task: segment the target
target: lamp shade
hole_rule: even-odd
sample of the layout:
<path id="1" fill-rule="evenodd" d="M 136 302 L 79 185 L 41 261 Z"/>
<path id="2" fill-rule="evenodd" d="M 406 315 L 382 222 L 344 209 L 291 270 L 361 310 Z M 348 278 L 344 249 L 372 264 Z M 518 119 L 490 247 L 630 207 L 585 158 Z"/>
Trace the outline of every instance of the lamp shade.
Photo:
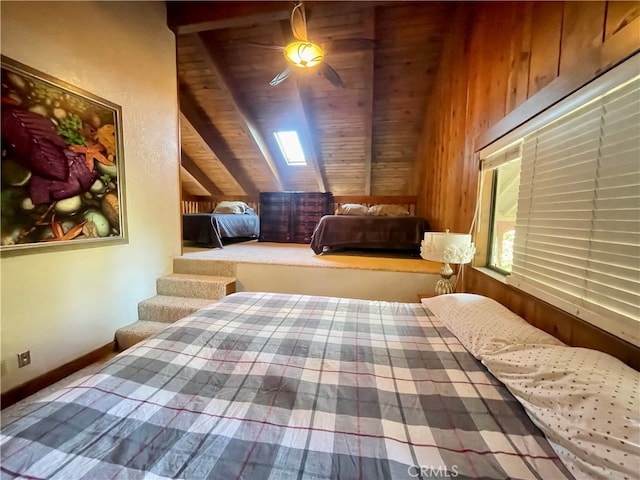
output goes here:
<path id="1" fill-rule="evenodd" d="M 447 232 L 425 232 L 423 240 L 421 243 L 421 257 L 426 260 L 445 263 L 460 264 L 465 264 L 471 261 L 475 253 L 475 245 L 472 243 L 470 234 L 451 233 Z"/>
<path id="2" fill-rule="evenodd" d="M 289 44 L 285 47 L 284 54 L 288 61 L 301 68 L 309 68 L 321 63 L 324 57 L 324 52 L 316 43 L 296 41 Z"/>

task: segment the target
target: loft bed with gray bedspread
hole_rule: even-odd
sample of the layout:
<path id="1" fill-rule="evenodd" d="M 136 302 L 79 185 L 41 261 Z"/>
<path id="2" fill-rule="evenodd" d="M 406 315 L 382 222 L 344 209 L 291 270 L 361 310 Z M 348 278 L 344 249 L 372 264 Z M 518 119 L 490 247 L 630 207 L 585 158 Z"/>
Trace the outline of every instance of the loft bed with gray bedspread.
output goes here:
<path id="1" fill-rule="evenodd" d="M 182 229 L 183 241 L 189 241 L 201 246 L 213 248 L 223 248 L 225 241 L 240 239 L 242 240 L 257 239 L 259 235 L 260 225 L 259 218 L 254 209 L 244 202 L 236 201 L 223 201 L 216 204 L 211 213 L 195 212 L 182 214 Z"/>

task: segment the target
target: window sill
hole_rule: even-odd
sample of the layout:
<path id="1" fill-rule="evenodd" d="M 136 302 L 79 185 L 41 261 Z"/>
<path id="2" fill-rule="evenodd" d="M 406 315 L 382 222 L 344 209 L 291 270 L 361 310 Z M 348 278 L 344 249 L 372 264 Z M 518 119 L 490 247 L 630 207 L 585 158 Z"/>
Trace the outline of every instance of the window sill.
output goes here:
<path id="1" fill-rule="evenodd" d="M 474 266 L 473 269 L 478 271 L 502 283 L 506 285 L 507 283 L 507 276 L 496 271 L 486 267 Z"/>

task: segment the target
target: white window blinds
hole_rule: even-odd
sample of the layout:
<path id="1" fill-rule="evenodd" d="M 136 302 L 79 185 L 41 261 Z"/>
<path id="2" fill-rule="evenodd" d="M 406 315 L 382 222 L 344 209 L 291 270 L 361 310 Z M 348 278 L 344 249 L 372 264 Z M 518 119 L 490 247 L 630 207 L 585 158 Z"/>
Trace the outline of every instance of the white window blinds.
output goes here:
<path id="1" fill-rule="evenodd" d="M 640 77 L 636 76 L 615 88 L 526 135 L 522 147 L 521 183 L 519 189 L 512 273 L 508 280 L 513 285 L 640 346 Z"/>

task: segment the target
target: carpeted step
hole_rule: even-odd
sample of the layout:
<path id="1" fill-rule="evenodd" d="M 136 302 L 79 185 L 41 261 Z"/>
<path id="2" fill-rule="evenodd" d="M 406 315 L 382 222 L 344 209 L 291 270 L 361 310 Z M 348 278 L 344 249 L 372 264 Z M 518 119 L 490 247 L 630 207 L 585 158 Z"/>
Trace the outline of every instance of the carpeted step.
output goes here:
<path id="1" fill-rule="evenodd" d="M 155 334 L 163 330 L 169 326 L 169 324 L 164 322 L 138 320 L 117 330 L 115 336 L 118 350 L 122 351 Z"/>
<path id="2" fill-rule="evenodd" d="M 173 261 L 173 269 L 174 273 L 178 273 L 198 275 L 206 275 L 230 277 L 236 277 L 236 262 L 195 258 L 189 258 L 184 256 L 182 257 L 175 257 Z"/>
<path id="3" fill-rule="evenodd" d="M 216 300 L 235 292 L 235 278 L 231 277 L 204 275 L 196 275 L 181 273 L 174 273 L 157 279 L 156 285 L 158 295 L 199 298 Z"/>
<path id="4" fill-rule="evenodd" d="M 160 295 L 153 296 L 138 303 L 138 316 L 139 320 L 148 320 L 167 323 L 172 323 L 200 309 L 214 301 L 210 299 L 194 298 Z"/>

